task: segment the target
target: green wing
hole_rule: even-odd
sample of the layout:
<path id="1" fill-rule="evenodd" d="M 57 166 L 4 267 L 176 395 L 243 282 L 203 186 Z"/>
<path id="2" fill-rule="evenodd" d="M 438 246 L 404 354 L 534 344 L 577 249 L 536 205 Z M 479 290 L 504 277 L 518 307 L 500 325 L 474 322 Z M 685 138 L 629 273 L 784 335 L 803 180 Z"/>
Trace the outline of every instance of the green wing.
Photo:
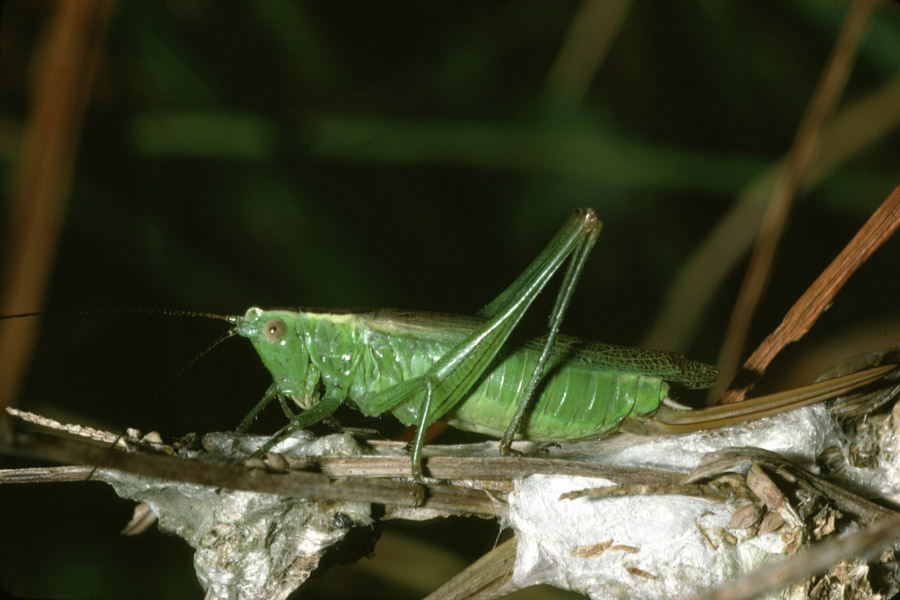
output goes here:
<path id="1" fill-rule="evenodd" d="M 689 388 L 700 389 L 712 386 L 718 374 L 717 367 L 691 360 L 678 353 L 585 341 L 577 337 L 560 335 L 553 349 L 553 354 L 596 369 L 657 377 L 666 381 L 677 383 Z M 452 344 L 464 337 L 484 322 L 483 318 L 444 313 L 384 309 L 358 315 L 361 321 L 373 329 L 396 335 L 408 335 Z M 512 334 L 509 343 L 512 353 L 517 348 L 525 348 L 540 351 L 543 346 L 543 338 Z"/>
<path id="2" fill-rule="evenodd" d="M 565 337 L 556 344 L 557 348 L 567 348 L 576 361 L 592 366 L 596 368 L 657 377 L 666 381 L 680 384 L 685 387 L 695 389 L 708 388 L 714 384 L 718 375 L 718 369 L 711 365 L 692 360 L 678 353 L 658 350 L 653 350 L 585 341 L 572 337 Z"/>
<path id="3" fill-rule="evenodd" d="M 452 344 L 462 339 L 486 321 L 480 318 L 444 313 L 395 309 L 378 309 L 370 312 L 357 314 L 357 320 L 373 330 L 390 335 L 403 336 L 409 336 Z"/>

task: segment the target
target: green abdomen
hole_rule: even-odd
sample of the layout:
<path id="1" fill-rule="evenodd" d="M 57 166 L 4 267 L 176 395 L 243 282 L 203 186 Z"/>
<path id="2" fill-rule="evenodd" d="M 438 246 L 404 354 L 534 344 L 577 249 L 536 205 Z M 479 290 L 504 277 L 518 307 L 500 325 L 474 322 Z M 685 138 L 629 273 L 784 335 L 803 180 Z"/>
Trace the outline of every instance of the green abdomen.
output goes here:
<path id="1" fill-rule="evenodd" d="M 559 441 L 596 437 L 615 430 L 621 421 L 632 414 L 649 414 L 656 410 L 669 389 L 668 384 L 658 377 L 609 370 L 568 359 L 564 353 L 559 352 L 551 357 L 537 391 L 537 400 L 521 429 L 521 437 L 537 441 Z M 514 351 L 502 351 L 468 397 L 448 412 L 444 419 L 454 427 L 501 437 L 515 414 L 518 402 L 539 358 L 539 350 L 532 348 L 519 348 Z M 354 399 L 366 413 L 364 391 L 376 391 L 424 374 L 428 368 L 451 344 L 428 339 L 392 336 L 379 336 L 372 334 L 359 370 Z M 422 397 L 404 402 L 390 411 L 402 422 L 409 425 L 417 424 Z"/>
<path id="2" fill-rule="evenodd" d="M 552 358 L 537 391 L 538 396 L 532 412 L 523 424 L 521 437 L 536 441 L 559 441 L 596 437 L 615 430 L 621 421 L 632 414 L 648 414 L 656 410 L 668 391 L 668 384 L 656 377 L 596 369 L 582 364 L 568 362 L 561 358 Z M 446 420 L 455 427 L 501 437 L 512 419 L 516 409 L 516 404 L 530 377 L 538 358 L 537 352 L 525 350 L 508 357 L 483 380 L 473 394 L 447 415 Z"/>

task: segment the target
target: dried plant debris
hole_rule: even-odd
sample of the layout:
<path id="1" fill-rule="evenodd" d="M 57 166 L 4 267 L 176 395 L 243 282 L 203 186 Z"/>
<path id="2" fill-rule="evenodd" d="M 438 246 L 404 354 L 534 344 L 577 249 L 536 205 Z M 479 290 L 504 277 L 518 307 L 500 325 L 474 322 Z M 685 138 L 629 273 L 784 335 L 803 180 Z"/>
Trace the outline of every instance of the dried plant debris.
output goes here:
<path id="1" fill-rule="evenodd" d="M 736 507 L 748 505 L 748 499 L 737 501 L 697 494 L 686 495 L 676 486 L 667 496 L 662 489 L 648 489 L 653 495 L 589 494 L 574 493 L 586 486 L 615 488 L 611 482 L 592 479 L 535 476 L 525 479 L 510 496 L 509 519 L 519 537 L 519 553 L 510 586 L 522 587 L 540 580 L 583 593 L 592 598 L 663 598 L 684 597 L 714 588 L 726 579 L 748 572 L 786 552 L 787 543 L 779 531 L 764 535 L 731 527 Z M 754 506 L 749 521 L 755 521 L 760 508 Z M 548 491 L 548 485 L 556 489 L 558 495 L 555 500 Z"/>
<path id="2" fill-rule="evenodd" d="M 817 486 L 810 483 L 820 478 L 766 453 L 757 453 L 760 460 L 766 464 L 766 469 L 754 462 L 748 470 L 748 484 L 755 496 L 755 500 L 743 500 L 738 503 L 729 523 L 729 528 L 746 530 L 752 535 L 780 534 L 785 544 L 783 552 L 787 555 L 794 554 L 802 546 L 858 530 L 864 523 L 891 514 L 888 510 L 873 513 L 858 510 L 859 506 L 866 506 L 865 501 L 858 499 L 855 503 L 849 501 L 850 493 L 828 495 L 829 488 L 821 480 Z M 810 598 L 850 598 L 855 599 L 890 598 L 900 591 L 896 583 L 898 565 L 889 551 L 868 563 L 854 559 L 846 559 L 823 574 L 811 578 L 807 583 Z M 733 456 L 751 456 L 750 450 L 743 453 L 729 452 Z M 841 505 L 858 514 L 846 514 L 841 509 Z M 770 476 L 767 469 L 777 473 Z"/>
<path id="3" fill-rule="evenodd" d="M 845 443 L 841 448 L 827 450 L 819 459 L 824 471 L 837 480 L 844 482 L 847 487 L 866 495 L 883 498 L 891 503 L 900 505 L 900 404 L 895 404 L 891 407 L 884 407 L 879 412 L 851 419 L 843 419 L 840 424 Z"/>
<path id="4" fill-rule="evenodd" d="M 853 444 L 823 407 L 812 407 L 808 413 L 799 410 L 783 417 L 774 431 L 762 433 L 766 420 L 748 426 L 645 441 L 631 437 L 604 447 L 603 457 L 596 460 L 694 471 L 680 482 L 666 486 L 613 485 L 610 481 L 595 483 L 593 489 L 561 489 L 560 502 L 573 504 L 557 513 L 550 500 L 522 499 L 544 484 L 529 479 L 510 496 L 510 519 L 520 537 L 520 556 L 534 561 L 530 568 L 557 585 L 579 590 L 593 598 L 641 597 L 646 598 L 682 597 L 715 589 L 720 583 L 756 569 L 748 555 L 758 560 L 755 566 L 797 553 L 804 547 L 849 532 L 894 512 L 849 490 L 858 488 L 850 478 L 832 482 L 815 475 L 817 458 L 827 449 L 840 460 Z M 585 555 L 609 541 L 637 547 L 636 555 L 629 562 L 613 561 L 608 551 Z M 802 598 L 820 581 L 811 579 L 807 579 L 782 592 Z M 556 549 L 570 543 L 566 536 L 579 540 L 572 545 L 579 550 L 568 563 Z M 739 479 L 728 486 L 710 485 L 726 473 Z M 528 563 L 521 562 L 512 581 L 527 579 Z M 516 511 L 532 501 L 534 513 L 525 519 Z M 634 567 L 655 575 L 651 583 L 634 575 Z M 563 573 L 547 574 L 548 564 L 567 564 Z M 862 590 L 873 583 L 860 581 L 842 588 Z M 872 563 L 870 573 L 891 568 Z M 829 588 L 828 582 L 819 585 L 817 593 Z M 733 472 L 746 473 L 746 483 Z M 875 584 L 876 594 L 887 587 Z M 542 519 L 547 527 L 534 527 Z M 809 421 L 793 421 L 803 415 Z M 744 487 L 751 496 L 738 493 Z M 883 499 L 878 493 L 866 495 Z M 830 572 L 833 579 L 841 572 Z"/>
<path id="5" fill-rule="evenodd" d="M 827 448 L 819 455 L 819 463 L 827 475 L 843 484 L 845 488 L 879 499 L 887 505 L 900 506 L 900 403 L 896 402 L 900 394 L 900 371 L 886 375 L 884 384 L 834 399 L 828 406 L 830 412 L 839 418 L 839 424 L 844 440 L 844 445 Z M 876 599 L 896 597 L 900 592 L 900 566 L 890 550 L 868 563 L 850 558 L 835 566 L 827 573 L 816 578 L 810 592 L 810 598 L 819 599 L 845 598 L 852 599 Z M 861 521 L 846 515 L 829 503 L 821 503 L 821 508 L 812 518 L 809 524 L 813 539 L 817 540 L 856 529 Z M 844 361 L 822 374 L 818 380 L 826 379 L 861 368 L 885 364 L 900 364 L 900 345 L 860 355 Z"/>
<path id="6" fill-rule="evenodd" d="M 760 523 L 763 515 L 764 510 L 760 503 L 747 500 L 743 500 L 738 503 L 728 523 L 727 528 L 737 530 L 752 529 Z"/>
<path id="7" fill-rule="evenodd" d="M 813 406 L 752 423 L 683 435 L 639 436 L 624 434 L 607 439 L 546 447 L 539 456 L 500 457 L 495 443 L 426 448 L 427 494 L 424 507 L 414 506 L 408 480 L 409 456 L 403 444 L 379 441 L 359 442 L 344 433 L 317 438 L 300 431 L 261 460 L 245 461 L 266 438 L 221 433 L 181 440 L 175 447 L 162 444 L 156 436 L 103 434 L 102 460 L 89 452 L 68 457 L 75 462 L 101 466 L 89 474 L 112 484 L 121 495 L 147 504 L 164 529 L 177 533 L 195 547 L 198 576 L 210 593 L 221 598 L 286 597 L 350 531 L 368 530 L 374 522 L 372 504 L 379 504 L 381 517 L 420 519 L 456 514 L 498 518 L 516 533 L 515 560 L 507 559 L 494 583 L 499 593 L 546 582 L 597 598 L 671 598 L 706 593 L 813 544 L 830 541 L 896 513 L 889 508 L 900 493 L 898 415 L 876 395 L 897 384 L 891 381 L 854 400 L 880 412 L 838 420 L 822 406 Z M 885 598 L 897 592 L 897 563 L 889 553 L 863 564 L 847 561 L 814 579 L 808 573 L 782 593 L 789 597 Z M 176 464 L 178 473 L 199 466 L 206 472 L 228 466 L 230 479 L 172 479 L 166 474 L 138 470 L 142 475 L 124 475 L 121 459 L 147 456 Z M 537 448 L 517 441 L 517 450 L 531 453 Z M 116 454 L 116 463 L 101 462 Z"/>
<path id="8" fill-rule="evenodd" d="M 215 488 L 209 486 L 153 479 L 110 470 L 102 473 L 101 478 L 111 484 L 120 496 L 140 501 L 157 515 L 161 529 L 183 538 L 195 549 L 194 564 L 199 580 L 209 595 L 219 598 L 285 598 L 309 577 L 328 550 L 342 539 L 353 526 L 369 527 L 373 522 L 369 503 L 287 498 L 271 494 Z"/>

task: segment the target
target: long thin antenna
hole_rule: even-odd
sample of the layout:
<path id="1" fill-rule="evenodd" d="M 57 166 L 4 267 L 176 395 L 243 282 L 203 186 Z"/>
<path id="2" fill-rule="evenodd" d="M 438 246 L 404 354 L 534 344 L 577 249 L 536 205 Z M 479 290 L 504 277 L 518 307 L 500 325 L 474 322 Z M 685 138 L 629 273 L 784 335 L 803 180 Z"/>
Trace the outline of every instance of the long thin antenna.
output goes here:
<path id="1" fill-rule="evenodd" d="M 107 314 L 143 314 L 168 316 L 198 317 L 235 323 L 236 316 L 204 312 L 185 310 L 161 309 L 79 309 L 77 310 L 59 310 L 31 312 L 6 315 L 0 315 L 0 320 L 19 318 L 31 318 L 45 316 L 57 316 L 61 315 L 72 316 Z"/>
<path id="2" fill-rule="evenodd" d="M 235 325 L 238 317 L 214 313 L 184 310 L 162 309 L 78 309 L 76 310 L 64 310 L 40 311 L 7 315 L 0 315 L 0 320 L 4 320 L 20 318 L 34 318 L 48 316 L 71 316 L 120 314 L 133 314 L 188 317 L 197 317 L 223 321 Z M 203 357 L 220 344 L 237 333 L 236 327 L 232 327 L 224 334 L 209 344 L 201 351 L 192 357 L 189 362 L 176 372 L 161 388 L 160 392 L 169 388 Z"/>
<path id="3" fill-rule="evenodd" d="M 210 343 L 202 350 L 196 354 L 181 368 L 177 371 L 161 389 L 160 392 L 164 391 L 174 384 L 178 380 L 202 358 L 208 354 L 219 345 L 228 339 L 236 335 L 238 331 L 236 327 L 230 329 L 225 333 L 214 340 Z M 210 316 L 204 313 L 201 313 L 197 316 Z M 213 315 L 216 317 L 219 315 Z"/>

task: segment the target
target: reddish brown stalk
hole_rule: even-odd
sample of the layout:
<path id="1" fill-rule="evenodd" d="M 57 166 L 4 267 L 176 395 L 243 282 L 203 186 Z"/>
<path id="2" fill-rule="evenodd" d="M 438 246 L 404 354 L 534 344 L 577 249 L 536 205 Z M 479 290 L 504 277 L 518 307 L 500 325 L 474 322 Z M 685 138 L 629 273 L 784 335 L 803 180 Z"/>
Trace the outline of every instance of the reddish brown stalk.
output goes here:
<path id="1" fill-rule="evenodd" d="M 728 388 L 719 400 L 718 404 L 728 404 L 742 401 L 749 390 L 753 388 L 775 356 L 787 345 L 802 338 L 833 300 L 837 293 L 862 263 L 891 236 L 900 224 L 900 187 L 898 185 L 842 251 L 813 283 L 788 312 L 782 322 L 747 360 Z"/>
<path id="2" fill-rule="evenodd" d="M 814 92 L 775 186 L 749 266 L 738 296 L 718 362 L 724 381 L 733 375 L 743 349 L 752 318 L 767 286 L 778 243 L 783 233 L 792 204 L 814 161 L 825 127 L 835 110 L 852 68 L 856 52 L 861 42 L 875 2 L 868 0 L 851 5 L 843 27 Z"/>
<path id="3" fill-rule="evenodd" d="M 113 4 L 110 0 L 95 0 L 79 2 L 58 2 L 48 27 L 43 49 L 35 54 L 32 64 L 37 70 L 32 110 L 25 127 L 21 153 L 16 166 L 8 231 L 9 244 L 5 257 L 0 314 L 10 314 L 38 310 L 41 306 L 50 275 L 70 184 L 83 117 L 99 62 L 102 44 Z M 0 334 L 0 408 L 12 403 L 37 336 L 37 320 L 19 319 L 3 323 Z"/>

